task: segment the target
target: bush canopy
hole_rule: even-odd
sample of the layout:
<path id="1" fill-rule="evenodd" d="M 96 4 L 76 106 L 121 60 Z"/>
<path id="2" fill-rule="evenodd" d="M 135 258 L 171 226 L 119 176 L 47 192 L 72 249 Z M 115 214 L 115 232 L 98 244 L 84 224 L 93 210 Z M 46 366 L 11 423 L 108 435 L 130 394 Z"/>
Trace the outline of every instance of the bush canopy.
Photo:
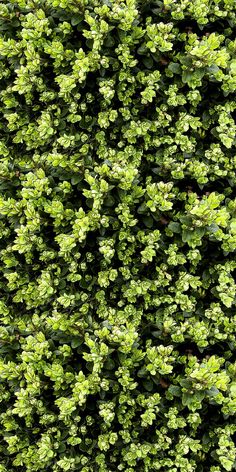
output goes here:
<path id="1" fill-rule="evenodd" d="M 236 79 L 236 2 L 232 0 L 4 0 L 0 5 L 0 399 L 0 472 L 74 471 L 89 472 L 220 472 L 236 470 L 236 317 L 235 313 L 236 287 L 236 157 L 235 153 Z"/>

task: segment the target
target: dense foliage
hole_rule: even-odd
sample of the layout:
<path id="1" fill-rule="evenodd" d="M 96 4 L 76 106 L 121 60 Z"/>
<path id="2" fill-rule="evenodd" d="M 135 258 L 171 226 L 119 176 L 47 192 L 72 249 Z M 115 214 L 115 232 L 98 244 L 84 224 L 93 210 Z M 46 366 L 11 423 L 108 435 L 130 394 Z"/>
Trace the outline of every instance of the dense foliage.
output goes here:
<path id="1" fill-rule="evenodd" d="M 97 472 L 125 471 L 216 472 L 235 470 L 236 404 L 236 318 L 235 311 L 236 289 L 236 158 L 235 154 L 236 76 L 236 2 L 231 0 L 13 0 L 0 2 L 0 291 L 0 472 L 68 471 Z"/>

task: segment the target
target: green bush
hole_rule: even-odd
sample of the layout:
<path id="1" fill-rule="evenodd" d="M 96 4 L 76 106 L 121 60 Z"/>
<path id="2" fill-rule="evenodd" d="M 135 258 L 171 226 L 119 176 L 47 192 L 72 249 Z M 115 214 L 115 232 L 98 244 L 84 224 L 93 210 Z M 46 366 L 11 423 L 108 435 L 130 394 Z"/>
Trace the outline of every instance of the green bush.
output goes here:
<path id="1" fill-rule="evenodd" d="M 236 295 L 236 158 L 235 154 L 236 76 L 236 2 L 232 0 L 4 0 L 0 5 L 0 238 L 0 472 L 68 471 L 129 472 L 217 472 L 236 470 L 236 403 Z"/>

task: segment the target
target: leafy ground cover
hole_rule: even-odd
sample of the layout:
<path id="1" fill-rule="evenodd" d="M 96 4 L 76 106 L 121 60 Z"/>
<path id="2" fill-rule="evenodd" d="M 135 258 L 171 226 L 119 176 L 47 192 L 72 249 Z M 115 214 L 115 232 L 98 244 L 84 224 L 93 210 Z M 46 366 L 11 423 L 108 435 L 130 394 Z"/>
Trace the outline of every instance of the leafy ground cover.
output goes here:
<path id="1" fill-rule="evenodd" d="M 235 126 L 236 50 L 236 0 L 13 0 L 0 2 L 0 400 L 0 472 L 74 471 L 89 472 L 218 472 L 235 470 L 236 406 L 236 317 L 235 313 L 236 185 Z"/>

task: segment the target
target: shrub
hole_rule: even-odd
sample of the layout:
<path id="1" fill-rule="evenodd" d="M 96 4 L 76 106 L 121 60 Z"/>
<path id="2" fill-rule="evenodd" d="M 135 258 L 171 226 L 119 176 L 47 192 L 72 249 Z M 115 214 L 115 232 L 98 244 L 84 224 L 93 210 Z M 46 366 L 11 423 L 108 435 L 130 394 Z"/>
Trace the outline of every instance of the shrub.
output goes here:
<path id="1" fill-rule="evenodd" d="M 236 400 L 235 324 L 236 175 L 235 136 L 236 39 L 236 0 L 10 0 L 0 3 L 0 69 L 1 77 L 0 106 L 0 236 L 1 291 L 0 362 L 0 472 L 67 471 L 108 471 L 219 472 L 235 470 Z"/>

